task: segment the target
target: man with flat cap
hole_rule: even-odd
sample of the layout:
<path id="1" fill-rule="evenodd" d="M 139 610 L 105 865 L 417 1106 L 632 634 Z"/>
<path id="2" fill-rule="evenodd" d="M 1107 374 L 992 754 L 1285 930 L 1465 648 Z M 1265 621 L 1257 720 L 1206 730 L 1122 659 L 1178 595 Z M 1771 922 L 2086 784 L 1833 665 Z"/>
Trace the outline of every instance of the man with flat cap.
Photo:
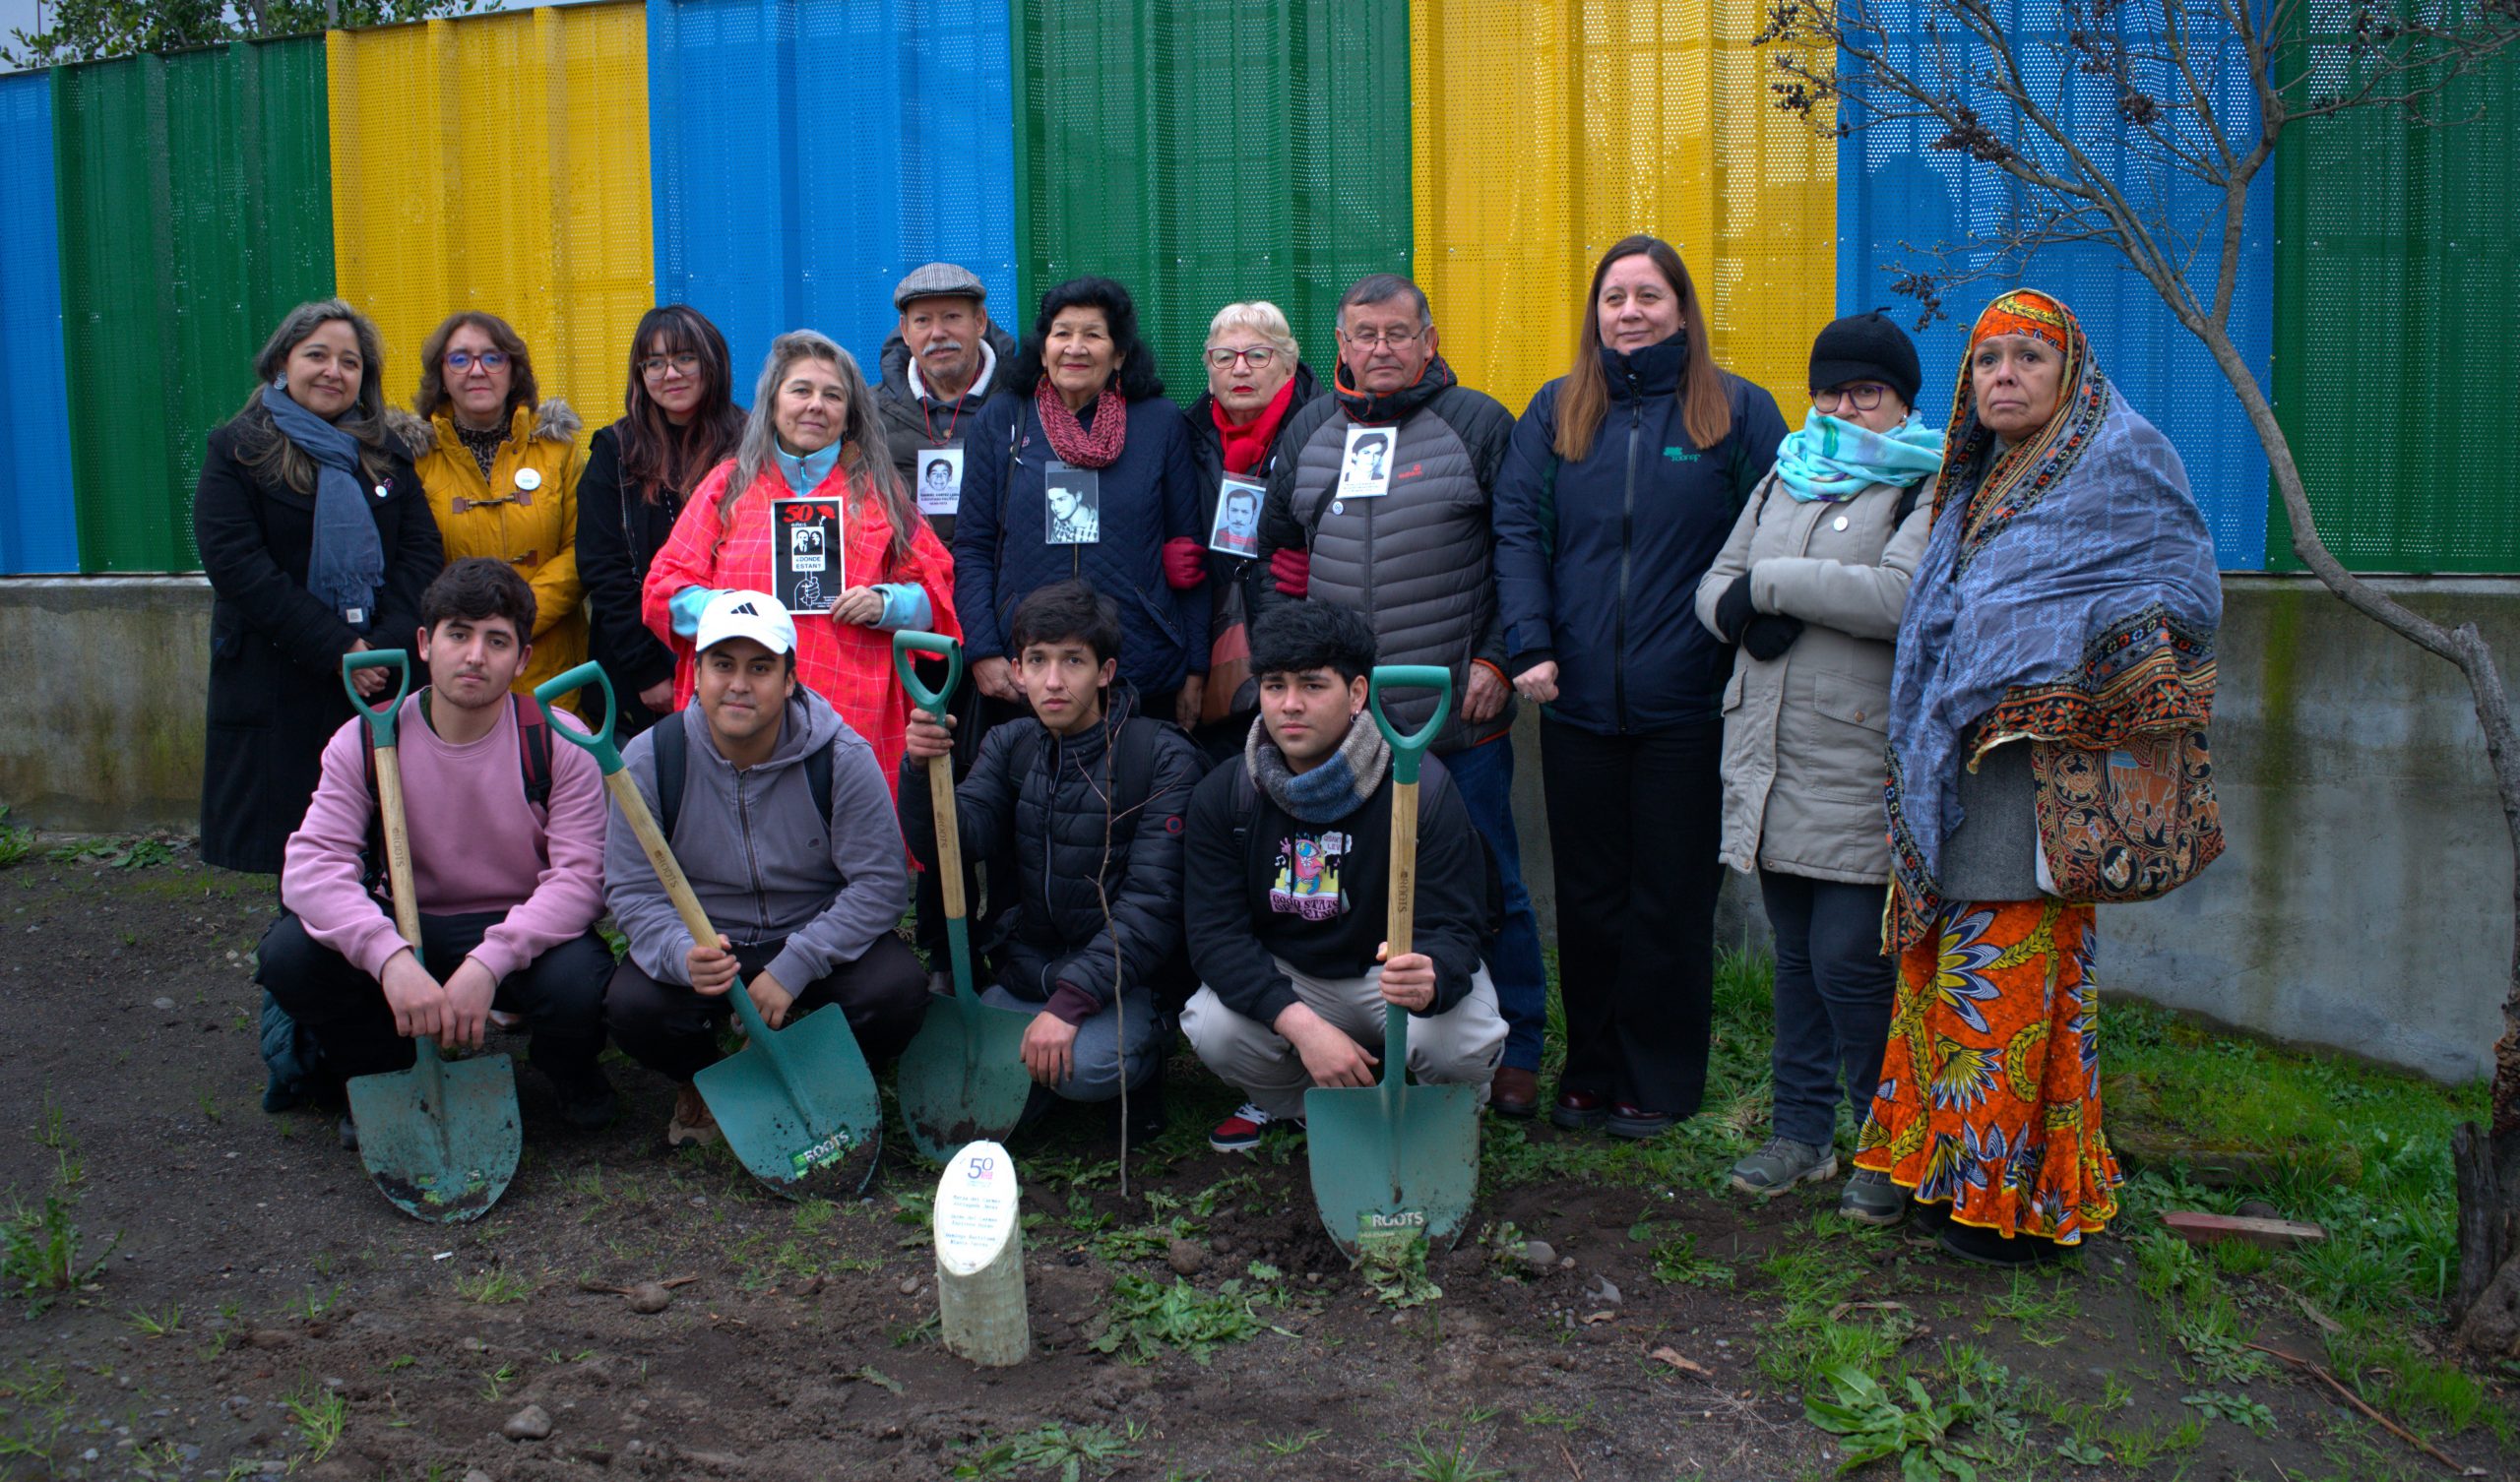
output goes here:
<path id="1" fill-rule="evenodd" d="M 894 296 L 900 326 L 881 351 L 882 382 L 876 396 L 893 457 L 905 487 L 914 491 L 940 540 L 951 543 L 961 481 L 963 438 L 997 386 L 999 366 L 1018 348 L 1015 340 L 992 325 L 985 309 L 986 287 L 977 276 L 956 264 L 930 263 L 914 270 L 898 283 Z"/>

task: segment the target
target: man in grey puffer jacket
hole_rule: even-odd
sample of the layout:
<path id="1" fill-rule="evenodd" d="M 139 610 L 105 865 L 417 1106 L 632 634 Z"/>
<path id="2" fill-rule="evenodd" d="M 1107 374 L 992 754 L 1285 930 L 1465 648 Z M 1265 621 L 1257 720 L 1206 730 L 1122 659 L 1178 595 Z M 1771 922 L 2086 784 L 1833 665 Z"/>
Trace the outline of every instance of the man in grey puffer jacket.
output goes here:
<path id="1" fill-rule="evenodd" d="M 829 1004 L 840 1003 L 870 1062 L 899 1055 L 926 1011 L 925 970 L 894 929 L 909 899 L 909 873 L 889 786 L 872 748 L 823 699 L 794 680 L 794 623 L 774 596 L 733 589 L 711 599 L 695 632 L 696 685 L 693 703 L 635 739 L 624 752 L 624 769 L 661 822 L 672 813 L 669 843 L 721 941 L 700 945 L 685 927 L 616 802 L 606 839 L 605 896 L 629 947 L 605 993 L 607 1027 L 627 1055 L 678 1083 L 668 1142 L 714 1141 L 718 1131 L 691 1079 L 719 1058 L 717 1032 L 732 1012 L 724 995 L 738 980 L 772 1028 Z M 680 732 L 683 782 L 672 809 L 661 806 L 659 750 L 668 729 Z"/>
<path id="2" fill-rule="evenodd" d="M 1491 490 L 1513 429 L 1512 415 L 1490 397 L 1460 385 L 1438 351 L 1439 339 L 1424 292 L 1403 276 L 1378 273 L 1358 280 L 1340 301 L 1335 394 L 1297 407 L 1279 436 L 1293 456 L 1278 460 L 1263 513 L 1250 602 L 1256 617 L 1289 600 L 1305 596 L 1361 610 L 1373 624 L 1382 663 L 1441 665 L 1452 673 L 1456 706 L 1433 743 L 1503 875 L 1506 917 L 1489 965 L 1510 1033 L 1489 1105 L 1502 1114 L 1524 1118 L 1534 1112 L 1545 1011 L 1545 979 L 1536 923 L 1522 881 L 1512 808 L 1514 694 L 1503 670 L 1505 653 L 1492 560 Z M 1392 722 L 1406 729 L 1423 721 L 1433 697 L 1415 693 L 1391 706 Z"/>

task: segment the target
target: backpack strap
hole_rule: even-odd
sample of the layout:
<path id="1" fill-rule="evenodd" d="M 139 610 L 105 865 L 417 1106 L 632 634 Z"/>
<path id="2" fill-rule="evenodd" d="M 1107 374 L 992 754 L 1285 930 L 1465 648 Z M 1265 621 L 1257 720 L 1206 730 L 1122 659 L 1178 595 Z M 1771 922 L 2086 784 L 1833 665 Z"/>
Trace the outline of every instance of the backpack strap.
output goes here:
<path id="1" fill-rule="evenodd" d="M 808 755 L 804 761 L 803 768 L 817 819 L 824 822 L 829 830 L 833 804 L 834 782 L 834 766 L 831 747 L 826 746 Z"/>
<path id="2" fill-rule="evenodd" d="M 538 704 L 530 703 L 525 696 L 510 695 L 519 732 L 520 765 L 525 796 L 530 806 L 541 810 L 546 819 L 552 783 L 552 740 L 549 724 Z"/>
<path id="3" fill-rule="evenodd" d="M 688 762 L 688 739 L 683 718 L 677 711 L 653 728 L 656 737 L 653 750 L 658 800 L 658 822 L 661 833 L 669 844 L 673 840 L 680 809 Z"/>

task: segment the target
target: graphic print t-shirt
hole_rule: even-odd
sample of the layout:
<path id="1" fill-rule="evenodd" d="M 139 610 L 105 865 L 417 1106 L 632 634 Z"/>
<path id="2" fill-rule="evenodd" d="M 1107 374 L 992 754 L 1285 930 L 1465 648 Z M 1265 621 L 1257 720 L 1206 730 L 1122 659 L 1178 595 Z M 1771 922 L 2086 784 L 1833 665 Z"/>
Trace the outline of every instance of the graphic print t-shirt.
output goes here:
<path id="1" fill-rule="evenodd" d="M 1268 895 L 1272 911 L 1311 921 L 1330 920 L 1344 914 L 1349 906 L 1340 872 L 1353 844 L 1352 836 L 1338 829 L 1297 832 L 1280 838 L 1276 860 L 1276 873 Z"/>

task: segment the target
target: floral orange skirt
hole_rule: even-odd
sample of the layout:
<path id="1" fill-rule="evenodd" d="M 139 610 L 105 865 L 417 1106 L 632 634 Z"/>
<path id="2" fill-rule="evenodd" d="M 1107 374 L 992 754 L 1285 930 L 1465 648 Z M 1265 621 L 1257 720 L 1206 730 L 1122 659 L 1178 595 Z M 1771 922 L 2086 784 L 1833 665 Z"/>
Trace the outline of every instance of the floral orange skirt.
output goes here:
<path id="1" fill-rule="evenodd" d="M 2092 907 L 2047 900 L 1942 903 L 1932 932 L 1900 956 L 1898 985 L 1876 1098 L 1858 1140 L 1857 1166 L 1885 1173 L 1922 1203 L 1950 1203 L 1951 1217 L 1965 1224 L 2072 1245 L 2103 1228 L 2117 1211 L 2113 1189 L 2122 1178 L 2101 1131 Z"/>

